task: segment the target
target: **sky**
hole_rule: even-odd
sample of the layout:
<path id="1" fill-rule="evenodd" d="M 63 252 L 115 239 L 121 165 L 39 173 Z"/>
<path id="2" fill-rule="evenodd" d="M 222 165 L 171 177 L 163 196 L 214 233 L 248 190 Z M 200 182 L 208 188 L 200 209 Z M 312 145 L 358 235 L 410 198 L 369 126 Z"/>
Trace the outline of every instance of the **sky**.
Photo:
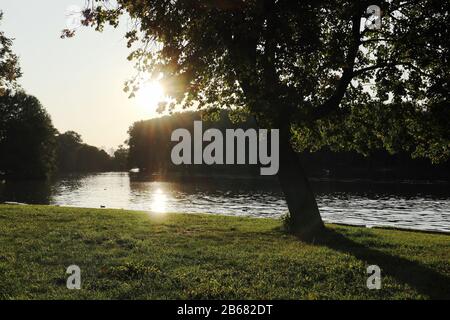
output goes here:
<path id="1" fill-rule="evenodd" d="M 0 9 L 5 14 L 0 24 L 0 29 L 10 38 L 14 38 L 13 50 L 19 57 L 23 75 L 19 82 L 26 92 L 37 97 L 50 115 L 54 125 L 60 132 L 72 130 L 81 134 L 84 142 L 108 150 L 115 148 L 127 139 L 127 131 L 133 122 L 158 116 L 153 106 L 145 106 L 140 99 L 128 99 L 128 95 L 123 91 L 124 82 L 136 74 L 132 63 L 126 59 L 131 50 L 126 47 L 124 36 L 127 29 L 126 21 L 117 29 L 108 26 L 102 34 L 91 28 L 80 28 L 74 38 L 60 39 L 61 30 L 67 27 L 68 9 L 74 6 L 82 7 L 86 0 L 0 0 Z"/>

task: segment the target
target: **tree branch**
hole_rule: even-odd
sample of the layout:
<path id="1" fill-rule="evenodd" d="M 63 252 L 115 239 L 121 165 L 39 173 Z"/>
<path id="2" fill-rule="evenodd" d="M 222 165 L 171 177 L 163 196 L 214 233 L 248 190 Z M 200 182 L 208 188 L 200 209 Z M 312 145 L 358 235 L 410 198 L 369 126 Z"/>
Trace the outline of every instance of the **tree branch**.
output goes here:
<path id="1" fill-rule="evenodd" d="M 415 66 L 410 62 L 393 62 L 389 63 L 382 63 L 370 66 L 357 70 L 356 69 L 353 73 L 355 77 L 367 72 L 382 68 L 400 66 L 406 66 L 411 68 L 425 76 L 426 76 L 430 77 L 431 75 L 423 71 L 419 68 Z"/>
<path id="2" fill-rule="evenodd" d="M 346 67 L 343 68 L 343 72 L 341 78 L 338 83 L 335 91 L 331 97 L 327 100 L 320 106 L 315 108 L 310 116 L 310 120 L 315 120 L 327 115 L 337 110 L 346 92 L 348 86 L 354 76 L 354 68 L 355 62 L 361 41 L 361 37 L 362 35 L 360 31 L 361 23 L 361 19 L 360 10 L 357 10 L 357 12 L 352 18 L 352 43 L 349 49 L 346 61 Z"/>

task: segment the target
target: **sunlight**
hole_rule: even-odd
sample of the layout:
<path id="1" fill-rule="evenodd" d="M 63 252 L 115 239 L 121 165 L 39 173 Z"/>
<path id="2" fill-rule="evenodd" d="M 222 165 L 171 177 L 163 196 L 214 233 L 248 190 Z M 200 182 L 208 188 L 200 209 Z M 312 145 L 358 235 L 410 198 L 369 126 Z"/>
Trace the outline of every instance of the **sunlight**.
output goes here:
<path id="1" fill-rule="evenodd" d="M 157 189 L 155 193 L 154 192 L 153 197 L 151 205 L 152 211 L 156 213 L 162 213 L 166 212 L 166 210 L 167 196 L 163 193 L 161 189 Z"/>
<path id="2" fill-rule="evenodd" d="M 140 107 L 152 111 L 156 111 L 159 102 L 165 101 L 165 94 L 164 89 L 160 83 L 156 81 L 150 81 L 152 82 L 147 82 L 141 85 L 140 89 L 137 91 L 136 96 L 137 102 Z"/>

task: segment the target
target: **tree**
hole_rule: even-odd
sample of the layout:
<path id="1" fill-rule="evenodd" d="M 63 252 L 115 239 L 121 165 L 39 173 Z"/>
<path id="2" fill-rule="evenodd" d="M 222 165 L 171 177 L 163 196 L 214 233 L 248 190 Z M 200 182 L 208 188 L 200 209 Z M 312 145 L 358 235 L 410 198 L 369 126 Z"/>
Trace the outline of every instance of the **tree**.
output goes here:
<path id="1" fill-rule="evenodd" d="M 55 135 L 57 131 L 53 126 L 50 117 L 40 103 L 37 98 L 29 95 L 22 91 L 19 91 L 14 94 L 8 92 L 0 97 L 0 171 L 4 173 L 8 179 L 45 179 L 49 178 L 55 168 Z"/>
<path id="2" fill-rule="evenodd" d="M 8 89 L 11 90 L 14 86 L 16 79 L 21 76 L 20 68 L 19 68 L 17 56 L 13 53 L 11 48 L 12 44 L 12 40 L 8 38 L 4 35 L 4 32 L 0 31 L 0 96 L 5 94 Z M 2 20 L 4 12 L 0 11 L 0 21 Z"/>
<path id="3" fill-rule="evenodd" d="M 303 236 L 313 236 L 324 227 L 311 187 L 294 150 L 318 149 L 328 145 L 334 149 L 355 150 L 365 153 L 380 146 L 392 152 L 404 150 L 415 156 L 429 157 L 436 162 L 446 160 L 449 155 L 449 125 L 439 117 L 448 115 L 449 47 L 447 39 L 449 22 L 448 1 L 432 0 L 396 0 L 360 1 L 346 0 L 326 1 L 240 0 L 180 1 L 151 0 L 145 1 L 119 0 L 117 8 L 108 8 L 103 1 L 90 1 L 85 11 L 83 24 L 93 26 L 101 31 L 105 24 L 118 25 L 120 16 L 125 13 L 136 20 L 136 28 L 127 32 L 130 47 L 140 40 L 143 45 L 133 51 L 129 58 L 136 61 L 137 70 L 159 78 L 174 101 L 165 106 L 171 110 L 177 104 L 211 110 L 227 107 L 254 116 L 260 127 L 280 129 L 280 162 L 279 179 L 289 207 L 291 230 Z M 373 24 L 365 26 L 368 9 L 370 14 L 374 7 L 382 17 L 376 16 Z M 136 89 L 136 80 L 126 83 L 125 90 Z"/>
<path id="4" fill-rule="evenodd" d="M 118 149 L 114 151 L 114 155 L 112 160 L 113 162 L 113 166 L 114 170 L 122 171 L 126 171 L 129 170 L 129 164 L 128 160 L 129 156 L 129 149 L 123 146 L 124 145 L 119 145 Z"/>
<path id="5" fill-rule="evenodd" d="M 112 166 L 112 158 L 103 150 L 101 150 L 96 147 L 83 143 L 81 135 L 73 131 L 68 131 L 57 136 L 57 155 L 58 169 L 60 173 L 81 172 L 98 172 L 111 170 Z"/>
<path id="6" fill-rule="evenodd" d="M 235 130 L 239 128 L 245 130 L 257 128 L 255 122 L 249 119 L 247 121 L 231 122 L 228 110 L 223 110 L 213 119 L 202 119 L 202 115 L 200 111 L 195 112 L 191 111 L 180 112 L 176 112 L 171 115 L 136 122 L 129 128 L 129 138 L 127 142 L 129 146 L 128 157 L 131 168 L 139 168 L 141 172 L 156 173 L 161 175 L 174 173 L 184 176 L 202 176 L 219 175 L 223 174 L 233 176 L 258 176 L 260 173 L 260 166 L 256 164 L 237 164 L 224 166 L 219 164 L 211 165 L 205 164 L 192 166 L 188 164 L 176 165 L 171 161 L 171 151 L 178 142 L 171 141 L 172 132 L 177 129 L 182 128 L 194 135 L 194 121 L 199 121 L 203 120 L 202 127 L 204 132 L 212 128 L 219 130 L 225 138 L 227 129 Z M 228 152 L 225 147 L 222 154 L 225 160 Z M 191 149 L 195 147 L 191 140 Z M 246 158 L 250 157 L 247 150 Z M 206 146 L 206 143 L 201 144 Z"/>
<path id="7" fill-rule="evenodd" d="M 8 38 L 0 30 L 0 174 L 3 173 L 8 178 L 21 178 L 44 179 L 48 178 L 54 170 L 55 163 L 54 142 L 54 136 L 56 132 L 49 116 L 36 98 L 21 91 L 16 81 L 21 75 L 17 56 L 12 51 L 12 40 Z M 4 14 L 0 10 L 0 22 Z"/>
<path id="8" fill-rule="evenodd" d="M 107 171 L 111 170 L 112 160 L 110 156 L 103 150 L 96 148 L 98 147 L 88 145 L 83 143 L 79 148 L 77 152 L 77 168 L 76 166 L 78 172 L 96 172 Z"/>
<path id="9" fill-rule="evenodd" d="M 73 131 L 68 131 L 58 135 L 57 138 L 57 154 L 58 172 L 72 172 L 77 170 L 75 170 L 77 163 L 77 152 L 79 147 L 82 143 L 81 136 L 77 133 Z"/>

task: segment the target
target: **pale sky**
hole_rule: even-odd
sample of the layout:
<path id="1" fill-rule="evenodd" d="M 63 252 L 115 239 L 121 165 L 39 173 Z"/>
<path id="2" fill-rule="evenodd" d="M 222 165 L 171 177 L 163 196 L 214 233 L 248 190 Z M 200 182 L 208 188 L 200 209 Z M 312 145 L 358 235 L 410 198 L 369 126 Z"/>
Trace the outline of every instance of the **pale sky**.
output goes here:
<path id="1" fill-rule="evenodd" d="M 102 34 L 90 28 L 80 28 L 74 38 L 60 39 L 61 30 L 66 28 L 67 9 L 73 5 L 82 7 L 86 0 L 0 0 L 0 9 L 5 14 L 0 24 L 0 30 L 4 31 L 8 37 L 15 38 L 13 50 L 19 57 L 23 75 L 19 82 L 26 91 L 38 98 L 51 116 L 54 126 L 61 132 L 73 130 L 81 134 L 84 142 L 107 149 L 121 145 L 127 137 L 127 129 L 135 121 L 158 116 L 152 106 L 145 107 L 135 99 L 128 99 L 127 94 L 123 92 L 123 83 L 135 74 L 132 63 L 126 59 L 130 51 L 126 46 L 124 35 L 127 27 L 125 22 L 118 29 L 106 28 Z"/>

